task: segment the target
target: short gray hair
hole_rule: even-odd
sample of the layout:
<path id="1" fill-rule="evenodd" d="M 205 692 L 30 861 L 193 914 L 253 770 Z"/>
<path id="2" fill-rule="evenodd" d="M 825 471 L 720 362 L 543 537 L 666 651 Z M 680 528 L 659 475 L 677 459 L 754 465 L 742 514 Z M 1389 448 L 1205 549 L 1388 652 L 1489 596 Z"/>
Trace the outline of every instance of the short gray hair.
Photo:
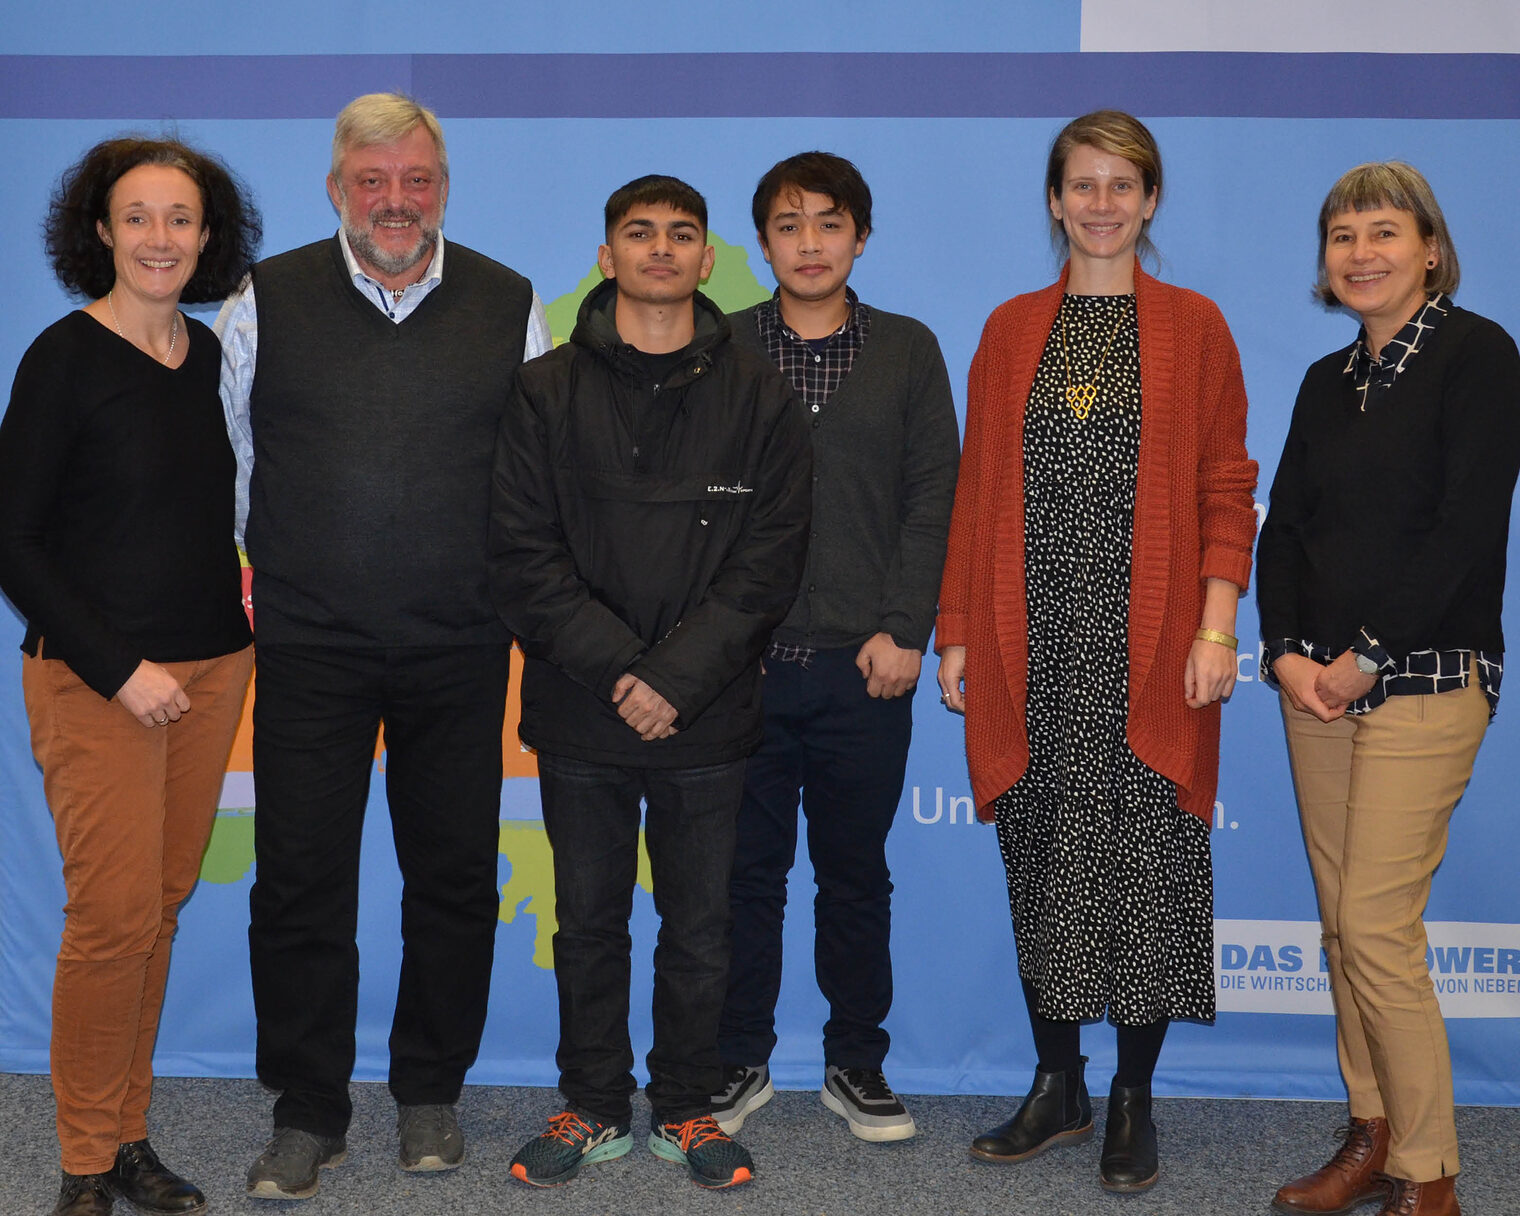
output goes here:
<path id="1" fill-rule="evenodd" d="M 447 180 L 449 173 L 448 157 L 441 125 L 433 112 L 408 96 L 392 92 L 362 95 L 351 102 L 338 114 L 332 146 L 332 175 L 336 180 L 340 175 L 342 158 L 347 149 L 394 142 L 404 137 L 420 124 L 426 128 L 436 147 L 443 176 Z"/>
<path id="2" fill-rule="evenodd" d="M 1437 265 L 1426 270 L 1424 288 L 1427 294 L 1454 294 L 1460 282 L 1460 263 L 1443 214 L 1428 181 L 1416 168 L 1402 161 L 1363 163 L 1346 172 L 1331 189 L 1320 210 L 1318 225 L 1318 273 L 1312 294 L 1328 306 L 1342 306 L 1330 286 L 1325 261 L 1325 255 L 1330 221 L 1345 211 L 1362 212 L 1382 208 L 1408 212 L 1414 216 L 1421 239 L 1434 239 L 1437 249 Z"/>

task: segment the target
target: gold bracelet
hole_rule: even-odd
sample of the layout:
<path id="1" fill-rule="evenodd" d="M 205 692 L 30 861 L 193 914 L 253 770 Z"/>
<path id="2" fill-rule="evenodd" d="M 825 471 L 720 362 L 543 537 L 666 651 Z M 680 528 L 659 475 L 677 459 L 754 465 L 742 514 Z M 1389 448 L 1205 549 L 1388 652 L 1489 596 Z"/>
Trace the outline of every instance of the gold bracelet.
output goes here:
<path id="1" fill-rule="evenodd" d="M 1238 641 L 1236 637 L 1223 632 L 1207 628 L 1199 628 L 1195 634 L 1195 639 L 1216 643 L 1226 647 L 1232 650 L 1236 650 L 1238 646 Z"/>

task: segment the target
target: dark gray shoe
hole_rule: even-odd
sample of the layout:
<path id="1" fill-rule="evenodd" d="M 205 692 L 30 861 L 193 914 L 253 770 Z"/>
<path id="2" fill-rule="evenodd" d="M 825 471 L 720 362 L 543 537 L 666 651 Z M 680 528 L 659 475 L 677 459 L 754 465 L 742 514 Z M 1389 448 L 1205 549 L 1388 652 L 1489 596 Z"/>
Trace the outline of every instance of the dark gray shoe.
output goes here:
<path id="1" fill-rule="evenodd" d="M 773 1099 L 774 1091 L 767 1064 L 750 1066 L 738 1065 L 724 1067 L 724 1090 L 713 1096 L 713 1117 L 725 1133 L 732 1136 L 741 1129 L 747 1116 Z"/>
<path id="2" fill-rule="evenodd" d="M 858 1138 L 875 1143 L 903 1140 L 916 1135 L 916 1126 L 911 1116 L 879 1070 L 839 1067 L 826 1064 L 825 1081 L 820 1096 L 825 1107 L 845 1119 L 852 1133 Z"/>
<path id="3" fill-rule="evenodd" d="M 325 1137 L 294 1128 L 276 1128 L 274 1137 L 249 1170 L 247 1176 L 246 1193 L 255 1199 L 296 1200 L 312 1197 L 318 1189 L 318 1169 L 338 1166 L 346 1157 L 345 1137 Z"/>
<path id="4" fill-rule="evenodd" d="M 443 1104 L 398 1105 L 399 1161 L 401 1169 L 414 1172 L 430 1172 L 450 1170 L 458 1167 L 465 1159 L 465 1141 L 452 1106 Z"/>

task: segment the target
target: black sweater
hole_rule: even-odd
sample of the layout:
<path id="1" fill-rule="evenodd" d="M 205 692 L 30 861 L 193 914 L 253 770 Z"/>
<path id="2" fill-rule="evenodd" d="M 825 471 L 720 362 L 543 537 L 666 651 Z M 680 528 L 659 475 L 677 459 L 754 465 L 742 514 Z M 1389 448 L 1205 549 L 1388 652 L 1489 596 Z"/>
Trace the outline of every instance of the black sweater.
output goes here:
<path id="1" fill-rule="evenodd" d="M 1510 336 L 1493 322 L 1454 306 L 1391 387 L 1370 394 L 1365 412 L 1346 367 L 1351 347 L 1327 356 L 1309 367 L 1298 395 L 1258 548 L 1258 597 L 1263 637 L 1319 641 L 1339 654 L 1363 625 L 1397 659 L 1422 648 L 1503 651 L 1501 612 L 1511 498 L 1520 464 L 1520 354 Z"/>
<path id="2" fill-rule="evenodd" d="M 232 536 L 235 464 L 218 401 L 220 346 L 210 330 L 195 320 L 186 321 L 187 356 L 181 367 L 170 369 L 78 310 L 52 325 L 35 340 L 20 363 L 0 433 L 0 586 L 29 621 L 23 650 L 36 655 L 38 639 L 45 637 L 44 656 L 64 660 L 87 685 L 106 698 L 113 697 L 143 659 L 159 662 L 197 660 L 235 652 L 251 640 L 242 606 L 239 564 Z"/>

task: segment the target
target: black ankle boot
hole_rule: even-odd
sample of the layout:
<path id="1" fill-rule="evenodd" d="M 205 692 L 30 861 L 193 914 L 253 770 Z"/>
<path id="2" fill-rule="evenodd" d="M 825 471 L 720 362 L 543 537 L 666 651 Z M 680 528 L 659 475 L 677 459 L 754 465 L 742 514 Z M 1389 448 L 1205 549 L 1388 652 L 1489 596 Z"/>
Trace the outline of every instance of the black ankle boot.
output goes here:
<path id="1" fill-rule="evenodd" d="M 1074 1086 L 1065 1071 L 1048 1072 L 1037 1068 L 1032 1088 L 1013 1117 L 975 1139 L 969 1150 L 974 1158 L 995 1163 L 1009 1163 L 1032 1157 L 1059 1143 L 1075 1143 L 1090 1139 L 1093 1129 L 1092 1108 L 1084 1077 L 1086 1056 L 1079 1059 Z"/>
<path id="2" fill-rule="evenodd" d="M 1154 1184 L 1158 1175 L 1158 1151 L 1156 1131 L 1151 1115 L 1151 1084 L 1133 1087 L 1120 1086 L 1115 1080 L 1110 1091 L 1103 1148 L 1100 1163 L 1100 1182 L 1105 1190 L 1124 1193 L 1144 1190 Z"/>
<path id="3" fill-rule="evenodd" d="M 111 1216 L 115 1196 L 107 1184 L 108 1174 L 73 1175 L 64 1171 L 58 1201 L 50 1216 Z"/>
<path id="4" fill-rule="evenodd" d="M 115 1166 L 106 1177 L 112 1191 L 142 1212 L 160 1214 L 164 1216 L 192 1216 L 205 1210 L 207 1200 L 198 1188 L 163 1165 L 148 1141 L 144 1140 L 119 1145 Z"/>

